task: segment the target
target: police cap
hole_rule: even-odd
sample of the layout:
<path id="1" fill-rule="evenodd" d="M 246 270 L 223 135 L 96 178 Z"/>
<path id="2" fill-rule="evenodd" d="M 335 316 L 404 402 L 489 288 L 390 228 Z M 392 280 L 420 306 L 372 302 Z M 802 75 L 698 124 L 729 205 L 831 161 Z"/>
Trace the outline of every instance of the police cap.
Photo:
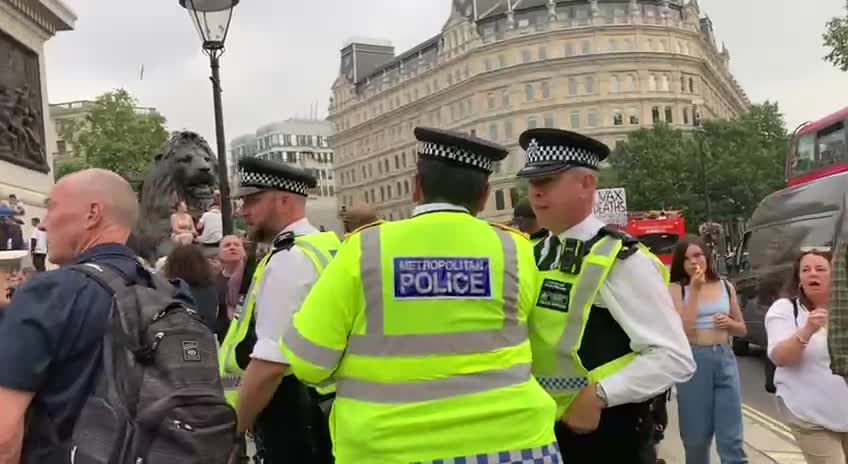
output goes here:
<path id="1" fill-rule="evenodd" d="M 583 167 L 598 170 L 601 161 L 608 157 L 610 150 L 605 144 L 597 140 L 575 132 L 549 128 L 526 130 L 519 138 L 519 143 L 526 152 L 527 158 L 527 164 L 517 175 L 524 178 L 549 176 L 576 167 Z"/>
<path id="2" fill-rule="evenodd" d="M 422 127 L 415 127 L 414 134 L 419 143 L 417 149 L 419 156 L 423 158 L 431 158 L 471 169 L 480 170 L 490 175 L 493 171 L 494 163 L 505 159 L 508 154 L 508 150 L 502 146 L 477 137 L 458 132 Z"/>
<path id="3" fill-rule="evenodd" d="M 283 191 L 307 197 L 309 189 L 314 188 L 317 184 L 316 178 L 306 171 L 302 169 L 282 163 L 255 157 L 247 157 L 239 160 L 239 179 L 240 183 L 238 191 L 235 197 L 243 197 L 265 191 Z"/>

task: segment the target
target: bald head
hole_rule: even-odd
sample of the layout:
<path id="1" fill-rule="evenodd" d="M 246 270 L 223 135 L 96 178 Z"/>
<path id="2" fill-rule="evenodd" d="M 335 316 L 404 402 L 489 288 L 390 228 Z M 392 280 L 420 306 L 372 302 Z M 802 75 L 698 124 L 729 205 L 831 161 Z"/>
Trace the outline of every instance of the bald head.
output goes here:
<path id="1" fill-rule="evenodd" d="M 99 244 L 114 243 L 125 244 L 138 218 L 138 205 L 136 196 L 128 182 L 118 175 L 110 171 L 99 169 L 88 169 L 64 177 L 53 187 L 47 202 L 47 215 L 44 221 L 44 228 L 48 233 L 48 252 L 51 262 L 62 265 L 88 249 Z"/>
<path id="2" fill-rule="evenodd" d="M 102 169 L 87 169 L 65 177 L 57 184 L 56 189 L 63 187 L 65 183 L 78 197 L 80 201 L 91 203 L 98 203 L 103 205 L 103 211 L 104 219 L 107 223 L 132 229 L 138 219 L 139 210 L 137 197 L 130 185 L 126 180 L 114 172 Z"/>

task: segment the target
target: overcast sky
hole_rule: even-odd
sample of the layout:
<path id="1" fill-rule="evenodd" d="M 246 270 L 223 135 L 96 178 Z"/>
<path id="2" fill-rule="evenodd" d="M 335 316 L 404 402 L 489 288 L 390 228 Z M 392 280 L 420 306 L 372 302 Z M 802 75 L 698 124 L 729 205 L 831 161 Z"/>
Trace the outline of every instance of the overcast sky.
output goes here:
<path id="1" fill-rule="evenodd" d="M 399 53 L 439 33 L 450 12 L 450 0 L 243 0 L 237 7 L 222 63 L 222 75 L 227 139 L 249 132 L 266 123 L 308 113 L 317 102 L 319 117 L 325 117 L 331 85 L 337 76 L 340 47 L 352 35 L 390 39 Z M 92 98 L 110 89 L 124 87 L 136 96 L 142 105 L 155 107 L 167 118 L 169 129 L 195 129 L 214 144 L 214 125 L 208 59 L 201 51 L 198 35 L 177 0 L 64 0 L 79 16 L 75 31 L 61 33 L 47 44 L 48 90 L 51 103 Z M 810 2 L 782 0 L 700 0 L 701 8 L 712 18 L 719 38 L 730 48 L 732 70 L 754 103 L 768 99 L 780 102 L 790 130 L 803 121 L 817 118 L 848 104 L 848 73 L 843 73 L 821 59 L 826 53 L 820 39 L 827 19 L 844 13 L 845 0 L 817 0 Z"/>

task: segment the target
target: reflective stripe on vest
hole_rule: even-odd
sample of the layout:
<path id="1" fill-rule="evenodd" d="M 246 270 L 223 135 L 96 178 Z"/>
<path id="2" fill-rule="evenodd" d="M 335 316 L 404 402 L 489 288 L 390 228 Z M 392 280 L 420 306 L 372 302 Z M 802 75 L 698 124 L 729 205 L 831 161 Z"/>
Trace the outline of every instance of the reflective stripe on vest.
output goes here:
<path id="1" fill-rule="evenodd" d="M 542 387 L 552 394 L 575 393 L 589 384 L 588 373 L 580 361 L 577 355 L 591 308 L 601 287 L 607 276 L 621 248 L 621 240 L 610 237 L 603 237 L 582 260 L 582 272 L 578 275 L 575 287 L 569 300 L 567 316 L 564 332 L 559 339 L 556 351 L 560 358 L 557 364 L 557 372 L 553 376 L 537 375 L 537 379 Z"/>
<path id="2" fill-rule="evenodd" d="M 284 340 L 285 346 L 298 357 L 316 366 L 326 369 L 335 369 L 344 354 L 371 357 L 402 357 L 483 353 L 516 346 L 527 341 L 527 328 L 519 324 L 518 312 L 519 280 L 515 240 L 507 231 L 492 228 L 501 244 L 504 271 L 502 281 L 503 327 L 497 330 L 409 335 L 386 335 L 384 329 L 384 315 L 382 261 L 380 227 L 373 227 L 360 232 L 361 248 L 360 268 L 365 300 L 366 330 L 364 335 L 351 334 L 345 351 L 322 347 L 306 339 L 296 330 L 288 331 Z M 388 384 L 348 378 L 337 378 L 337 396 L 377 403 L 400 403 L 433 400 L 481 392 L 523 383 L 531 380 L 530 365 L 520 364 L 504 370 L 488 371 L 432 381 L 413 383 Z"/>

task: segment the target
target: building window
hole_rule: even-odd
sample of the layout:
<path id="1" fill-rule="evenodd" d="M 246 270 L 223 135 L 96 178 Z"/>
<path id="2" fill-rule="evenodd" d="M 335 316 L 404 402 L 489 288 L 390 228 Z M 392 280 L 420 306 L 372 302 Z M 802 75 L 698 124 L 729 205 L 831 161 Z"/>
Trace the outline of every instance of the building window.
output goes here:
<path id="1" fill-rule="evenodd" d="M 695 92 L 694 78 L 689 77 L 689 92 L 694 94 Z"/>
<path id="2" fill-rule="evenodd" d="M 683 116 L 683 122 L 685 125 L 689 125 L 690 121 L 690 116 L 689 109 L 688 107 L 684 107 L 682 112 Z"/>
<path id="3" fill-rule="evenodd" d="M 576 96 L 578 92 L 578 86 L 577 79 L 575 78 L 569 78 L 568 81 L 568 90 L 569 96 Z"/>
<path id="4" fill-rule="evenodd" d="M 587 126 L 592 128 L 597 127 L 598 127 L 599 123 L 599 116 L 597 110 L 589 110 L 587 114 Z"/>
<path id="5" fill-rule="evenodd" d="M 583 40 L 581 43 L 581 52 L 583 55 L 587 55 L 592 53 L 592 49 L 591 42 L 590 40 Z"/>
<path id="6" fill-rule="evenodd" d="M 573 43 L 570 42 L 565 44 L 565 57 L 571 57 L 575 55 L 575 51 Z"/>
<path id="7" fill-rule="evenodd" d="M 380 186 L 380 195 L 381 201 L 385 201 L 385 191 L 384 186 Z"/>
<path id="8" fill-rule="evenodd" d="M 553 128 L 555 127 L 555 123 L 553 114 L 549 113 L 548 113 L 544 115 L 544 127 L 547 128 Z"/>
<path id="9" fill-rule="evenodd" d="M 529 63 L 531 60 L 531 53 L 529 49 L 523 49 L 521 53 L 522 57 L 522 62 L 525 63 Z"/>
<path id="10" fill-rule="evenodd" d="M 505 200 L 503 190 L 497 190 L 495 193 L 495 200 L 496 208 L 499 212 L 500 211 L 505 209 Z"/>
<path id="11" fill-rule="evenodd" d="M 526 101 L 533 101 L 535 98 L 533 85 L 531 84 L 525 84 Z"/>
<path id="12" fill-rule="evenodd" d="M 687 89 L 686 84 L 686 80 L 685 76 L 681 76 L 680 81 L 680 89 L 681 93 L 686 93 Z"/>
<path id="13" fill-rule="evenodd" d="M 502 107 L 507 109 L 510 105 L 510 98 L 509 89 L 504 89 L 501 96 L 502 102 Z"/>
<path id="14" fill-rule="evenodd" d="M 383 166 L 382 162 L 378 161 L 377 163 L 378 169 L 378 174 L 382 174 L 383 172 Z"/>
<path id="15" fill-rule="evenodd" d="M 657 105 L 652 108 L 652 123 L 657 124 L 661 122 L 660 113 L 660 109 Z"/>
<path id="16" fill-rule="evenodd" d="M 370 203 L 370 201 L 371 201 L 369 196 L 369 192 L 366 190 L 364 194 L 365 199 L 366 203 Z"/>
<path id="17" fill-rule="evenodd" d="M 527 120 L 527 128 L 530 129 L 534 129 L 538 127 L 538 124 L 535 116 L 529 116 Z"/>
<path id="18" fill-rule="evenodd" d="M 489 72 L 490 71 L 492 70 L 492 64 L 490 59 L 488 58 L 487 57 L 484 61 L 484 65 L 485 71 Z"/>
<path id="19" fill-rule="evenodd" d="M 629 111 L 629 124 L 632 125 L 639 125 L 640 122 L 639 117 L 639 109 L 637 108 L 631 108 Z"/>
<path id="20" fill-rule="evenodd" d="M 635 75 L 628 75 L 627 80 L 627 84 L 626 91 L 630 92 L 638 90 L 638 86 L 637 79 Z"/>
<path id="21" fill-rule="evenodd" d="M 505 139 L 511 139 L 513 136 L 513 130 L 512 121 L 511 119 L 508 119 L 504 120 L 504 131 L 503 129 Z"/>
<path id="22" fill-rule="evenodd" d="M 666 122 L 671 125 L 674 121 L 673 115 L 673 111 L 672 107 L 668 106 L 665 109 L 665 116 Z"/>
<path id="23" fill-rule="evenodd" d="M 615 94 L 620 92 L 620 85 L 619 80 L 617 76 L 611 76 L 610 81 L 610 92 Z"/>
<path id="24" fill-rule="evenodd" d="M 649 77 L 649 90 L 652 91 L 656 91 L 657 89 L 657 85 L 656 76 L 652 73 Z"/>
<path id="25" fill-rule="evenodd" d="M 394 158 L 395 169 L 400 169 L 400 163 L 399 156 L 397 155 L 395 155 Z"/>
<path id="26" fill-rule="evenodd" d="M 513 188 L 515 187 L 509 189 L 510 200 L 511 204 L 513 207 L 518 204 L 519 200 L 519 196 L 517 188 Z"/>
<path id="27" fill-rule="evenodd" d="M 404 180 L 404 194 L 409 194 L 409 184 L 408 180 Z"/>
<path id="28" fill-rule="evenodd" d="M 570 124 L 572 129 L 578 129 L 580 128 L 581 116 L 580 112 L 576 111 L 570 113 Z"/>
<path id="29" fill-rule="evenodd" d="M 393 186 L 389 185 L 387 187 L 387 199 L 390 200 L 392 199 L 392 187 Z"/>
<path id="30" fill-rule="evenodd" d="M 402 191 L 401 182 L 399 181 L 397 181 L 396 186 L 397 195 L 400 196 Z"/>
<path id="31" fill-rule="evenodd" d="M 403 152 L 402 153 L 402 166 L 405 168 L 407 165 L 407 156 L 405 151 Z"/>
<path id="32" fill-rule="evenodd" d="M 494 110 L 496 105 L 495 102 L 495 97 L 494 93 L 489 92 L 487 96 L 488 109 L 490 110 Z"/>
<path id="33" fill-rule="evenodd" d="M 613 112 L 613 125 L 616 126 L 622 126 L 623 124 L 623 115 L 620 109 L 614 109 Z"/>
<path id="34" fill-rule="evenodd" d="M 584 82 L 585 94 L 590 95 L 594 94 L 594 77 L 590 76 L 589 76 L 585 78 Z"/>
<path id="35" fill-rule="evenodd" d="M 546 47 L 543 46 L 538 48 L 538 58 L 541 62 L 542 61 L 547 59 L 547 52 Z"/>
<path id="36" fill-rule="evenodd" d="M 662 75 L 661 78 L 661 90 L 664 91 L 670 91 L 670 77 L 667 75 Z"/>
<path id="37" fill-rule="evenodd" d="M 489 136 L 490 140 L 494 141 L 498 140 L 498 127 L 496 123 L 490 123 L 489 128 Z"/>
<path id="38" fill-rule="evenodd" d="M 551 96 L 550 88 L 550 84 L 549 81 L 542 81 L 540 85 L 541 85 L 541 91 L 543 100 L 544 99 L 549 99 Z"/>

